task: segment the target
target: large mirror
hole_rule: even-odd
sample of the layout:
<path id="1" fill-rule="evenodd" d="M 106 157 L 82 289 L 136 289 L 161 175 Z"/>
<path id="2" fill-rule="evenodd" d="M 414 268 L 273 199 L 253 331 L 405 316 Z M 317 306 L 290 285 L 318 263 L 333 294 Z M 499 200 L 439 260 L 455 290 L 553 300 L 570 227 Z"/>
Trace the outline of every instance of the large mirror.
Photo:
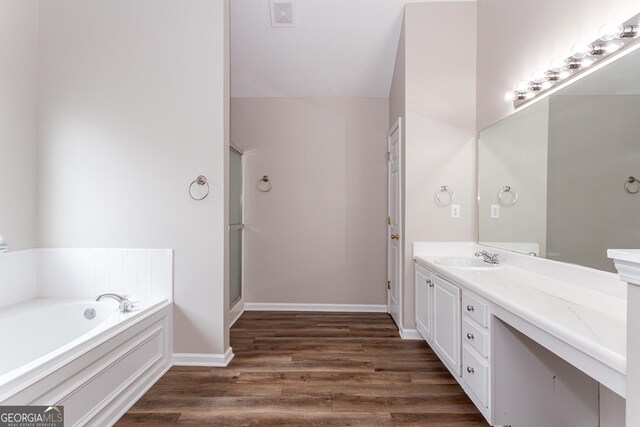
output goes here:
<path id="1" fill-rule="evenodd" d="M 629 54 L 556 92 L 550 96 L 532 104 L 480 133 L 479 140 L 479 242 L 487 245 L 614 272 L 613 262 L 607 258 L 607 248 L 640 248 L 640 180 L 640 157 L 640 50 Z"/>

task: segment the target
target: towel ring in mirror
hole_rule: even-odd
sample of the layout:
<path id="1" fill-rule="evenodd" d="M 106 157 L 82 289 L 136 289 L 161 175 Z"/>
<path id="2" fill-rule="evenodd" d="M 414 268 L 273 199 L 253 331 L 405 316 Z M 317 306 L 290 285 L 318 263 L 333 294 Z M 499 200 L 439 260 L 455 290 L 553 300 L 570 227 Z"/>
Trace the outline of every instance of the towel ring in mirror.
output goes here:
<path id="1" fill-rule="evenodd" d="M 440 187 L 440 189 L 436 192 L 435 196 L 435 200 L 441 205 L 444 206 L 448 206 L 453 202 L 455 197 L 454 192 L 446 185 L 444 185 Z M 448 194 L 448 199 L 447 201 L 443 201 L 441 197 L 445 194 Z"/>
<path id="2" fill-rule="evenodd" d="M 513 190 L 512 190 L 510 186 L 505 186 L 498 192 L 497 197 L 498 201 L 501 205 L 506 206 L 510 206 L 516 204 L 518 200 L 518 193 Z M 511 200 L 506 200 L 505 198 L 505 194 L 510 192 L 511 196 Z"/>
<path id="3" fill-rule="evenodd" d="M 268 176 L 264 175 L 258 182 L 257 185 L 258 189 L 263 192 L 267 192 L 271 190 L 272 189 L 272 185 L 270 180 Z"/>
<path id="4" fill-rule="evenodd" d="M 197 201 L 200 201 L 207 197 L 209 193 L 210 189 L 208 182 L 205 176 L 201 175 L 200 175 L 193 181 L 192 181 L 189 187 L 189 194 L 191 198 Z M 199 186 L 203 186 L 206 185 L 206 190 L 205 194 L 201 197 L 199 198 L 194 196 L 193 193 L 193 185 L 196 184 Z"/>
<path id="5" fill-rule="evenodd" d="M 632 194 L 637 194 L 640 190 L 640 180 L 639 180 L 632 176 L 630 176 L 626 181 L 624 186 L 627 193 Z"/>

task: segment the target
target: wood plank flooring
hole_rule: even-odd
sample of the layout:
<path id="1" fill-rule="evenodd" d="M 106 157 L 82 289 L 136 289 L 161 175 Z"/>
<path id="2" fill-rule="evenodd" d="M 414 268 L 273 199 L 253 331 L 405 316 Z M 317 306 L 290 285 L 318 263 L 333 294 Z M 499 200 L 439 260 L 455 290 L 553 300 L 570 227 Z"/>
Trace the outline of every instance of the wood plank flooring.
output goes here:
<path id="1" fill-rule="evenodd" d="M 290 312 L 245 312 L 231 330 L 231 345 L 236 356 L 228 368 L 173 367 L 118 422 L 118 426 L 218 425 L 223 426 L 433 426 L 488 426 L 485 420 L 425 342 L 401 340 L 393 320 L 386 314 Z"/>

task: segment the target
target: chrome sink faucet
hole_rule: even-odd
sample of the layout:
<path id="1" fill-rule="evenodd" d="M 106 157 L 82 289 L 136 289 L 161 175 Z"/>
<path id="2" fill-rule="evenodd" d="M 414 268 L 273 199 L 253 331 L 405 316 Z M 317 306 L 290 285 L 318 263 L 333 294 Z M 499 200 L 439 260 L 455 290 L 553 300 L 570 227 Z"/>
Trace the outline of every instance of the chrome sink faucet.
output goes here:
<path id="1" fill-rule="evenodd" d="M 102 298 L 110 298 L 115 300 L 119 302 L 119 309 L 120 313 L 124 313 L 128 312 L 133 308 L 133 304 L 129 300 L 127 295 L 120 295 L 113 293 L 106 293 L 98 296 L 95 300 L 99 302 Z"/>
<path id="2" fill-rule="evenodd" d="M 495 265 L 499 264 L 499 260 L 498 259 L 499 255 L 496 253 L 493 254 L 488 252 L 484 250 L 482 250 L 475 253 L 476 258 L 477 257 L 482 257 L 484 262 Z"/>

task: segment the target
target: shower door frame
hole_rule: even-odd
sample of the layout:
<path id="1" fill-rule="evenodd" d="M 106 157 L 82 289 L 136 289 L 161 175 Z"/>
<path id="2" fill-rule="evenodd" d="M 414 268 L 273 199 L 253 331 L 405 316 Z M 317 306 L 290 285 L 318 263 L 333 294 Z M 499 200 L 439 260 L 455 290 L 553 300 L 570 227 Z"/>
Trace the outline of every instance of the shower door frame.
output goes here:
<path id="1" fill-rule="evenodd" d="M 229 310 L 233 309 L 237 304 L 243 300 L 244 254 L 244 240 L 245 235 L 244 230 L 245 225 L 244 223 L 245 219 L 244 200 L 245 191 L 244 168 L 244 152 L 241 148 L 230 142 L 229 145 L 229 155 L 233 151 L 240 155 L 241 161 L 241 177 L 242 183 L 240 195 L 240 203 L 242 215 L 241 216 L 241 224 L 229 224 L 228 227 L 229 232 L 240 230 L 241 239 L 240 240 L 241 249 L 240 254 L 240 293 L 238 298 L 233 301 L 229 301 Z M 229 168 L 229 176 L 231 175 L 231 171 Z"/>

